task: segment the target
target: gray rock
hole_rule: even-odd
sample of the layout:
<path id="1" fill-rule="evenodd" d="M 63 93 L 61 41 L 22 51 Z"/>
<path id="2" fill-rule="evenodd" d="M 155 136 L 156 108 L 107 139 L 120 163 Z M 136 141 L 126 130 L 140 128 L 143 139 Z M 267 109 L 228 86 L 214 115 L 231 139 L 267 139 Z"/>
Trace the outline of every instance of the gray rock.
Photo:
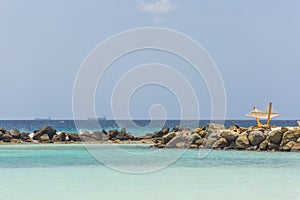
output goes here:
<path id="1" fill-rule="evenodd" d="M 285 146 L 288 142 L 293 141 L 295 142 L 300 136 L 300 131 L 297 129 L 291 129 L 293 130 L 286 131 L 283 135 L 282 139 L 281 146 Z"/>
<path id="2" fill-rule="evenodd" d="M 231 130 L 223 130 L 221 133 L 221 137 L 225 138 L 228 142 L 232 142 L 236 140 L 236 139 L 239 135 L 240 134 L 236 132 Z"/>
<path id="3" fill-rule="evenodd" d="M 259 149 L 264 151 L 268 149 L 268 142 L 269 141 L 265 140 L 261 142 L 259 146 Z"/>
<path id="4" fill-rule="evenodd" d="M 191 135 L 187 138 L 187 142 L 190 144 L 194 144 L 194 142 L 202 138 L 200 136 L 198 133 L 195 133 Z"/>
<path id="5" fill-rule="evenodd" d="M 54 136 L 52 139 L 52 141 L 57 142 L 62 142 L 66 141 L 66 134 L 67 133 L 63 132 L 59 134 Z"/>
<path id="6" fill-rule="evenodd" d="M 160 131 L 156 132 L 153 134 L 153 138 L 161 137 L 169 133 L 169 128 L 167 127 L 163 127 Z M 175 132 L 177 131 L 173 131 L 171 132 Z"/>
<path id="7" fill-rule="evenodd" d="M 224 130 L 225 128 L 226 127 L 222 124 L 210 123 L 211 124 L 207 124 L 207 130 Z"/>
<path id="8" fill-rule="evenodd" d="M 80 134 L 72 133 L 67 133 L 68 142 L 69 141 L 81 141 L 81 139 L 79 135 Z"/>
<path id="9" fill-rule="evenodd" d="M 176 135 L 176 133 L 175 132 L 172 132 L 168 133 L 169 134 L 163 136 L 161 142 L 163 144 L 167 144 L 170 140 L 171 142 L 171 138 L 172 140 Z"/>
<path id="10" fill-rule="evenodd" d="M 15 139 L 20 139 L 21 135 L 20 131 L 16 129 L 12 129 L 14 130 L 10 130 L 6 132 L 13 137 Z"/>
<path id="11" fill-rule="evenodd" d="M 300 150 L 300 143 L 296 143 L 292 146 L 291 151 L 294 151 L 299 152 Z"/>
<path id="12" fill-rule="evenodd" d="M 10 141 L 14 138 L 10 135 L 8 134 L 3 134 L 2 139 L 3 142 L 12 142 Z"/>
<path id="13" fill-rule="evenodd" d="M 183 127 L 179 126 L 175 126 L 172 130 L 172 132 L 182 132 L 183 131 Z"/>
<path id="14" fill-rule="evenodd" d="M 248 148 L 249 146 L 249 141 L 247 135 L 247 133 L 243 133 L 239 135 L 235 142 L 236 148 L 241 150 L 244 149 Z"/>
<path id="15" fill-rule="evenodd" d="M 280 144 L 282 139 L 283 133 L 281 130 L 273 130 L 275 131 L 271 131 L 269 134 L 269 138 L 270 142 L 274 143 L 275 144 Z"/>
<path id="16" fill-rule="evenodd" d="M 213 146 L 214 150 L 216 148 L 221 148 L 222 149 L 228 146 L 228 143 L 226 139 L 225 138 L 221 138 L 215 142 Z"/>
<path id="17" fill-rule="evenodd" d="M 268 145 L 268 149 L 271 150 L 279 150 L 279 146 L 280 145 L 269 142 Z"/>
<path id="18" fill-rule="evenodd" d="M 296 143 L 297 142 L 291 141 L 289 142 L 286 144 L 284 144 L 286 145 L 282 147 L 282 150 L 285 151 L 291 151 L 291 150 Z"/>
<path id="19" fill-rule="evenodd" d="M 31 141 L 31 139 L 29 135 L 29 133 L 23 132 L 22 131 L 20 138 L 22 141 Z"/>
<path id="20" fill-rule="evenodd" d="M 265 136 L 263 132 L 259 131 L 252 131 L 251 133 L 250 131 L 248 138 L 251 144 L 255 146 L 258 146 L 265 138 Z"/>
<path id="21" fill-rule="evenodd" d="M 39 142 L 43 143 L 47 142 L 46 143 L 50 142 L 50 139 L 48 134 L 45 134 L 39 137 Z"/>
<path id="22" fill-rule="evenodd" d="M 166 147 L 173 148 L 177 147 L 177 143 L 183 143 L 187 143 L 187 137 L 184 135 L 180 135 L 176 136 L 172 139 L 166 144 Z M 181 145 L 183 144 L 179 144 Z"/>
<path id="23" fill-rule="evenodd" d="M 6 129 L 2 127 L 0 127 L 0 134 L 2 132 L 4 135 L 6 133 Z"/>
<path id="24" fill-rule="evenodd" d="M 206 138 L 208 139 L 204 140 L 202 146 L 203 144 L 204 148 L 212 148 L 215 143 L 218 139 L 216 138 Z"/>
<path id="25" fill-rule="evenodd" d="M 39 139 L 42 135 L 47 134 L 50 140 L 52 139 L 55 134 L 56 136 L 56 130 L 54 129 L 50 126 L 45 126 L 39 130 L 38 131 L 34 133 L 33 139 L 35 140 L 39 140 Z"/>
<path id="26" fill-rule="evenodd" d="M 207 140 L 205 138 L 201 138 L 197 140 L 193 143 L 198 146 L 203 144 L 204 140 Z"/>

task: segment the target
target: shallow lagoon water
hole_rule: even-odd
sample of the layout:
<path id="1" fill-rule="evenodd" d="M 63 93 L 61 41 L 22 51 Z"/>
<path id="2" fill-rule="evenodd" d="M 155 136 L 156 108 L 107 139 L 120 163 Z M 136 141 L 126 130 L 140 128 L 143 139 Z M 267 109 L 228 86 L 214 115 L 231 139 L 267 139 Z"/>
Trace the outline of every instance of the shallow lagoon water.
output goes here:
<path id="1" fill-rule="evenodd" d="M 199 150 L 188 150 L 175 162 L 166 168 L 151 173 L 137 174 L 125 173 L 107 167 L 93 157 L 86 149 L 84 145 L 77 144 L 73 145 L 55 144 L 48 145 L 0 145 L 1 190 L 0 199 L 112 199 L 230 199 L 300 199 L 300 153 L 229 151 L 212 151 L 203 158 L 199 159 Z M 96 150 L 104 154 L 106 159 L 110 159 L 120 166 L 142 168 L 145 163 L 144 157 L 124 157 L 120 154 L 115 153 L 116 149 L 108 145 L 98 145 Z M 156 163 L 150 163 L 149 165 L 161 163 L 166 159 L 165 155 L 173 155 L 178 149 L 168 149 L 164 155 L 154 153 L 157 149 L 152 149 L 145 145 L 121 145 L 120 148 L 126 151 L 141 155 L 152 154 Z"/>

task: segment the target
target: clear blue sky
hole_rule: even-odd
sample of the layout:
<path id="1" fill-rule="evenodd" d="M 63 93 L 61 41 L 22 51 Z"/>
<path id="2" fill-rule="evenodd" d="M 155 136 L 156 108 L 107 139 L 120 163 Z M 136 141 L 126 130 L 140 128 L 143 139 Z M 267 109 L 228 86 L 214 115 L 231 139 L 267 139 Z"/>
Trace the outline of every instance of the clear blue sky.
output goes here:
<path id="1" fill-rule="evenodd" d="M 300 118 L 300 95 L 299 91 L 300 63 L 300 1 L 296 0 L 283 1 L 279 0 L 251 0 L 246 1 L 236 0 L 188 0 L 184 1 L 174 0 L 109 0 L 105 1 L 93 0 L 84 1 L 62 0 L 0 0 L 0 89 L 1 93 L 0 114 L 0 119 L 15 118 L 32 118 L 39 117 L 72 118 L 72 91 L 75 78 L 80 65 L 89 52 L 99 43 L 108 37 L 119 32 L 133 28 L 149 26 L 165 27 L 177 30 L 190 36 L 204 46 L 216 63 L 222 75 L 225 84 L 227 96 L 227 119 L 239 119 L 255 105 L 259 107 L 265 107 L 271 99 L 274 104 L 275 108 L 282 113 L 280 118 Z M 172 96 L 160 88 L 148 88 L 151 93 L 150 97 L 144 93 L 136 94 L 132 104 L 132 113 L 135 118 L 144 118 L 148 116 L 147 110 L 152 103 L 166 103 L 166 109 L 170 111 L 169 118 L 175 118 L 179 114 L 175 109 L 178 105 Z M 126 65 L 157 60 L 174 63 L 180 68 L 180 61 L 174 62 L 175 58 L 155 52 L 142 52 L 142 58 L 138 53 L 125 59 L 115 66 L 115 70 L 110 74 L 120 74 L 117 65 Z M 209 119 L 209 97 L 203 86 L 203 94 L 198 94 L 203 99 L 201 116 Z M 109 105 L 107 102 L 97 106 L 98 114 L 111 117 Z M 106 90 L 100 91 L 96 98 L 103 101 L 105 94 L 111 90 L 108 85 Z M 198 83 L 190 77 L 192 84 L 197 85 Z M 196 86 L 201 91 L 203 82 Z M 187 76 L 191 75 L 193 71 L 185 71 Z"/>

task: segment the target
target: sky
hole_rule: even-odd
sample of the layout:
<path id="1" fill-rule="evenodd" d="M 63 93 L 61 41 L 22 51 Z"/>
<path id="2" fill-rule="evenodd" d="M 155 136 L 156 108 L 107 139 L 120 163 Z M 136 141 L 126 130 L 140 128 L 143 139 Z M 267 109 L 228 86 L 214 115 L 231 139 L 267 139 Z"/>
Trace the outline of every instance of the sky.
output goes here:
<path id="1" fill-rule="evenodd" d="M 123 31 L 135 28 L 150 27 L 159 27 L 171 29 L 181 32 L 191 37 L 204 47 L 216 64 L 222 77 L 226 91 L 226 119 L 248 119 L 243 115 L 250 111 L 254 105 L 260 108 L 266 107 L 271 100 L 281 115 L 278 119 L 300 119 L 300 99 L 299 86 L 300 62 L 300 1 L 296 0 L 283 1 L 279 0 L 202 0 L 108 0 L 104 1 L 94 0 L 83 1 L 63 0 L 0 0 L 0 89 L 1 93 L 0 114 L 0 119 L 30 119 L 38 117 L 50 117 L 60 119 L 72 119 L 72 92 L 77 73 L 82 63 L 95 46 L 109 37 Z M 110 105 L 110 99 L 112 90 L 119 77 L 136 65 L 152 62 L 158 62 L 169 65 L 180 71 L 190 81 L 192 86 L 196 91 L 199 101 L 201 118 L 209 120 L 211 111 L 210 98 L 205 83 L 201 77 L 195 77 L 190 65 L 175 56 L 165 52 L 146 50 L 128 55 L 112 65 L 106 75 L 106 79 L 98 85 L 95 98 L 97 115 L 104 115 L 109 118 L 113 117 Z M 180 114 L 179 104 L 174 95 L 164 88 L 153 85 L 142 88 L 131 96 L 129 107 L 133 118 L 148 118 L 150 105 L 163 104 L 169 118 L 178 118 Z"/>

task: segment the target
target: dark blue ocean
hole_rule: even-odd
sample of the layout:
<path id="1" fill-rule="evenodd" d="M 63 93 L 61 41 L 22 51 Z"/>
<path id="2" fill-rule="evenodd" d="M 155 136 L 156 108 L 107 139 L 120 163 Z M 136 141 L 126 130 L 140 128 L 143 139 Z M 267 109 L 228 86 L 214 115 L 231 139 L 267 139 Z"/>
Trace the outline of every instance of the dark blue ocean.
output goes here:
<path id="1" fill-rule="evenodd" d="M 165 126 L 172 128 L 177 125 L 179 125 L 183 121 L 177 120 L 170 120 L 164 121 L 156 120 L 151 122 L 150 120 L 134 120 L 135 126 L 133 127 L 130 121 L 123 120 L 117 123 L 113 120 L 104 120 L 99 121 L 101 128 L 106 130 L 115 129 L 126 128 L 130 132 L 135 135 L 141 135 L 146 133 L 150 133 L 161 128 Z M 0 120 L 0 127 L 3 127 L 8 130 L 13 129 L 17 129 L 23 132 L 32 132 L 39 129 L 45 125 L 49 125 L 56 129 L 59 132 L 64 131 L 69 132 L 73 132 L 77 133 L 78 131 L 73 120 Z M 232 125 L 237 125 L 241 127 L 247 127 L 251 126 L 256 125 L 256 120 L 226 120 L 224 123 L 225 127 L 228 127 Z M 281 126 L 297 126 L 297 120 L 272 120 L 272 125 Z M 199 121 L 184 121 L 185 128 L 196 128 L 196 123 L 200 126 L 204 126 L 212 121 L 208 120 L 201 120 Z M 87 130 L 96 131 L 92 127 L 91 123 L 87 120 L 81 122 L 81 127 Z M 219 121 L 214 121 L 217 123 Z M 148 125 L 151 123 L 151 126 Z"/>

